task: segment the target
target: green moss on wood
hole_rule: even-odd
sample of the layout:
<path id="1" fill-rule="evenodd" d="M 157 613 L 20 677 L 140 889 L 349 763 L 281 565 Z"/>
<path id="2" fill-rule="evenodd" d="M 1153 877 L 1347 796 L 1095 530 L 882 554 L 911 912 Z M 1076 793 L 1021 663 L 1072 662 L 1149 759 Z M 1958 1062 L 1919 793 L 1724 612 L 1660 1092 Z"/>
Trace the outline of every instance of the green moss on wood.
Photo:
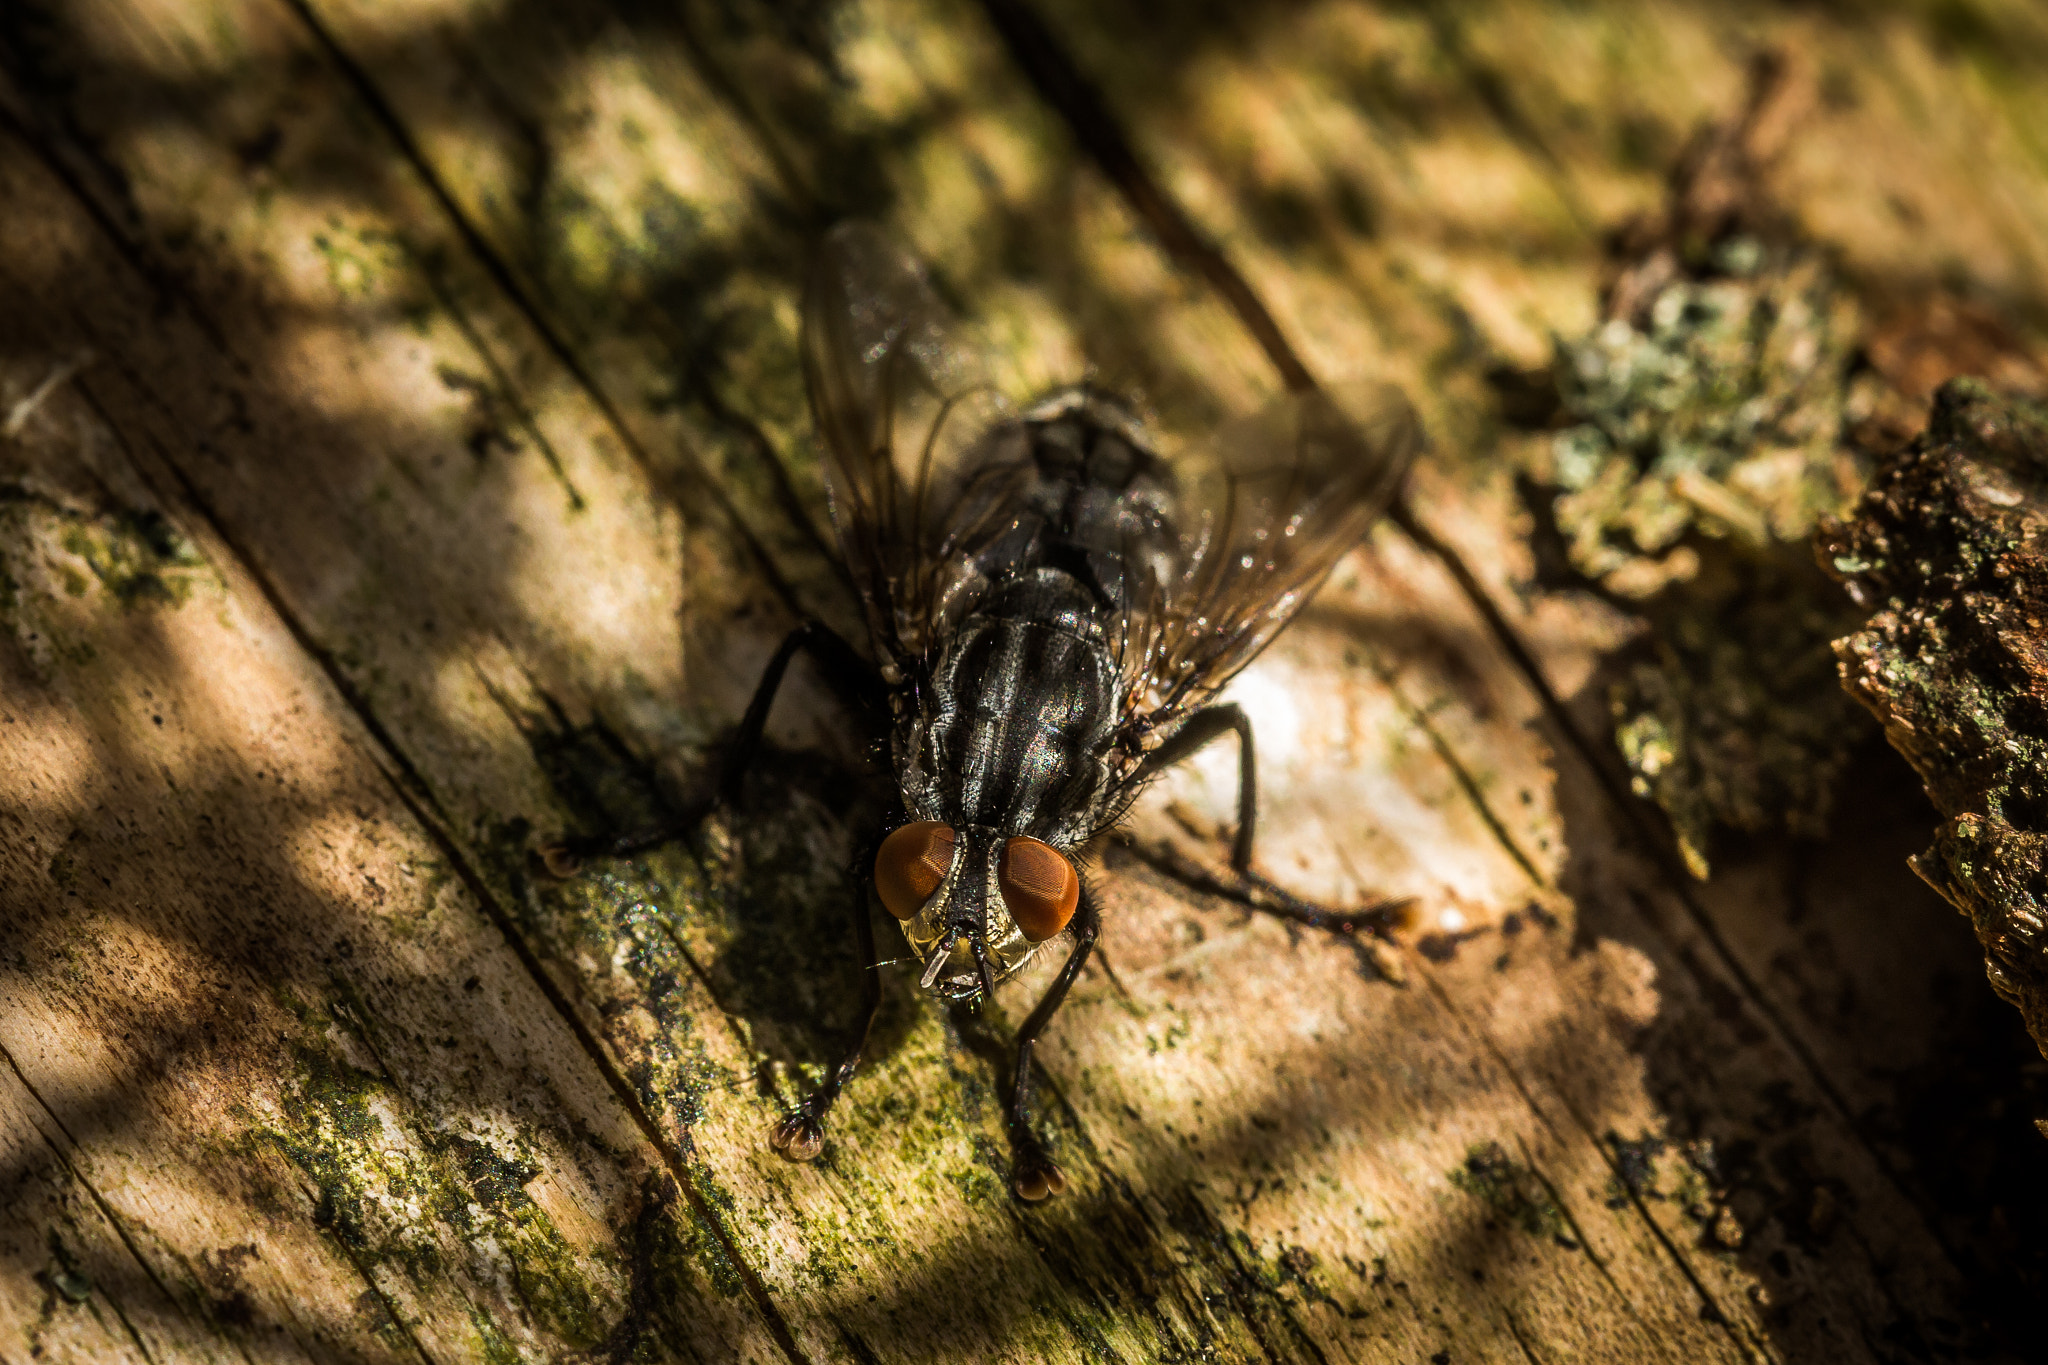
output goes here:
<path id="1" fill-rule="evenodd" d="M 199 585 L 214 579 L 195 546 L 157 509 L 113 506 L 101 511 L 85 510 L 24 483 L 0 482 L 0 590 L 0 612 L 14 618 L 22 602 L 22 585 L 42 578 L 65 597 L 83 597 L 96 585 L 122 608 L 184 605 Z"/>
<path id="2" fill-rule="evenodd" d="M 525 1188 L 544 1173 L 537 1149 L 500 1135 L 422 1127 L 412 1121 L 409 1102 L 381 1073 L 347 1062 L 328 1046 L 301 1042 L 293 1051 L 293 1084 L 276 1096 L 275 1108 L 249 1106 L 245 1142 L 282 1154 L 312 1185 L 315 1221 L 373 1281 L 392 1272 L 431 1293 L 464 1260 L 482 1261 L 477 1278 L 504 1286 L 506 1298 L 495 1311 L 511 1311 L 524 1321 L 490 1322 L 488 1301 L 473 1301 L 480 1355 L 493 1360 L 536 1332 L 573 1350 L 589 1350 L 604 1341 L 621 1310 L 610 1289 L 599 1284 Z M 337 1019 L 360 1018 L 357 1006 L 343 1001 L 329 1012 Z M 403 1345 L 403 1323 L 388 1324 Z"/>

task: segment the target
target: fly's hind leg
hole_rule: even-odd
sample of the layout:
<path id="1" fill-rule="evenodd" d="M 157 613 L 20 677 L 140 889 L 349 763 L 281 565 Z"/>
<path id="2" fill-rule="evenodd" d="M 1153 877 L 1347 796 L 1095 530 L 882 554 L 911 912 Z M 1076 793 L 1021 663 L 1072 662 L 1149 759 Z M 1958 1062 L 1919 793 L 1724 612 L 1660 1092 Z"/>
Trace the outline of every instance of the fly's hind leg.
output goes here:
<path id="1" fill-rule="evenodd" d="M 877 724 L 886 711 L 886 690 L 876 669 L 824 623 L 809 620 L 786 635 L 765 669 L 725 759 L 713 798 L 696 802 L 662 825 L 637 831 L 559 840 L 542 848 L 539 855 L 552 875 L 568 877 L 593 858 L 629 856 L 690 833 L 716 806 L 736 804 L 744 778 L 758 752 L 767 717 L 791 661 L 799 652 L 810 655 L 821 675 L 849 707 Z"/>
<path id="2" fill-rule="evenodd" d="M 1062 970 L 1017 1033 L 1015 1073 L 1008 1121 L 1015 1159 L 1013 1187 L 1020 1199 L 1036 1202 L 1065 1189 L 1065 1177 L 1038 1138 L 1029 1120 L 1032 1051 L 1038 1038 L 1058 1009 L 1091 953 L 1099 931 L 1099 918 L 1092 896 L 1084 884 L 1072 926 L 1073 946 Z"/>
<path id="3" fill-rule="evenodd" d="M 1142 781 L 1186 759 L 1223 734 L 1234 732 L 1239 740 L 1238 824 L 1232 845 L 1229 876 L 1223 876 L 1169 849 L 1144 849 L 1143 856 L 1162 871 L 1197 890 L 1220 895 L 1293 922 L 1347 936 L 1363 931 L 1382 935 L 1401 925 L 1412 902 L 1405 898 L 1381 898 L 1354 909 L 1342 910 L 1320 906 L 1297 896 L 1252 870 L 1257 811 L 1255 744 L 1250 720 L 1236 703 L 1223 703 L 1200 708 L 1147 759 L 1138 776 Z"/>
<path id="4" fill-rule="evenodd" d="M 800 1162 L 814 1159 L 823 1148 L 823 1124 L 826 1114 L 858 1066 L 882 1001 L 882 983 L 868 903 L 868 882 L 864 876 L 857 876 L 853 906 L 853 923 L 862 972 L 862 994 L 857 1021 L 842 1059 L 823 1083 L 770 1130 L 770 1145 L 787 1159 Z"/>

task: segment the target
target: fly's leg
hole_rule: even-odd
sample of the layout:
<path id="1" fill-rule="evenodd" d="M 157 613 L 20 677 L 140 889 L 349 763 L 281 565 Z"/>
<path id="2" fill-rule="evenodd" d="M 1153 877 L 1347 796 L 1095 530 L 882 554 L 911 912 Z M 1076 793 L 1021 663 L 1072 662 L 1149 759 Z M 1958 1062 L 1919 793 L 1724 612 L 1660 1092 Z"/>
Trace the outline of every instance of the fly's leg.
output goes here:
<path id="1" fill-rule="evenodd" d="M 862 967 L 862 994 L 859 1014 L 851 1040 L 838 1065 L 823 1083 L 770 1131 L 770 1145 L 789 1160 L 799 1162 L 813 1160 L 823 1148 L 823 1119 L 858 1065 L 882 1001 L 882 983 L 867 898 L 867 880 L 859 877 L 853 902 L 853 921 L 858 954 Z"/>
<path id="2" fill-rule="evenodd" d="M 1396 926 L 1409 902 L 1404 899 L 1383 899 L 1348 912 L 1318 906 L 1291 893 L 1251 869 L 1257 810 L 1255 748 L 1250 720 L 1236 703 L 1221 703 L 1198 710 L 1164 743 L 1149 756 L 1138 774 L 1141 781 L 1186 759 L 1224 733 L 1235 732 L 1239 742 L 1238 820 L 1230 859 L 1232 877 L 1227 880 L 1170 851 L 1147 855 L 1161 870 L 1195 889 L 1223 896 L 1296 923 L 1349 936 L 1362 929 L 1378 933 Z"/>
<path id="3" fill-rule="evenodd" d="M 733 806 L 757 752 L 767 717 L 791 661 L 799 652 L 810 655 L 821 674 L 851 708 L 875 718 L 886 714 L 886 695 L 882 681 L 875 668 L 823 622 L 807 621 L 786 636 L 766 667 L 730 748 L 713 801 L 696 803 L 674 821 L 649 830 L 558 841 L 540 851 L 545 864 L 556 876 L 570 876 L 591 858 L 625 856 L 665 843 L 695 828 L 715 805 Z"/>
<path id="4" fill-rule="evenodd" d="M 815 619 L 796 627 L 784 640 L 768 664 L 741 723 L 720 784 L 718 801 L 729 806 L 737 802 L 744 776 L 759 745 L 772 702 L 791 661 L 798 652 L 809 653 L 821 675 L 849 707 L 872 721 L 886 715 L 886 692 L 878 670 L 829 627 Z"/>
<path id="5" fill-rule="evenodd" d="M 1009 1116 L 1010 1132 L 1016 1159 L 1013 1187 L 1018 1197 L 1036 1202 L 1064 1190 L 1066 1178 L 1040 1142 L 1027 1118 L 1031 1081 L 1030 1061 L 1035 1042 L 1053 1017 L 1091 953 L 1099 931 L 1099 917 L 1091 894 L 1084 884 L 1072 926 L 1074 945 L 1058 976 L 1017 1033 L 1014 1083 Z"/>
<path id="6" fill-rule="evenodd" d="M 542 854 L 551 869 L 565 876 L 591 854 L 623 855 L 658 844 L 692 829 L 715 805 L 736 806 L 746 774 L 759 749 L 767 718 L 791 662 L 800 653 L 808 654 L 848 707 L 874 722 L 886 714 L 886 690 L 878 671 L 822 622 L 810 621 L 794 629 L 781 643 L 765 669 L 728 752 L 714 799 L 692 809 L 673 825 L 636 835 L 556 845 Z M 857 875 L 854 902 L 855 937 L 862 968 L 862 998 L 856 1031 L 840 1062 L 824 1084 L 772 1130 L 769 1139 L 775 1149 L 793 1161 L 811 1161 L 823 1148 L 823 1117 L 858 1065 L 883 995 L 867 901 L 867 880 Z"/>
<path id="7" fill-rule="evenodd" d="M 1254 739 L 1250 721 L 1237 704 L 1225 703 L 1200 708 L 1163 744 L 1148 756 L 1137 777 L 1141 782 L 1189 758 L 1220 735 L 1234 730 L 1238 737 L 1240 759 L 1238 821 L 1230 864 L 1240 875 L 1249 874 L 1255 833 L 1257 800 Z"/>

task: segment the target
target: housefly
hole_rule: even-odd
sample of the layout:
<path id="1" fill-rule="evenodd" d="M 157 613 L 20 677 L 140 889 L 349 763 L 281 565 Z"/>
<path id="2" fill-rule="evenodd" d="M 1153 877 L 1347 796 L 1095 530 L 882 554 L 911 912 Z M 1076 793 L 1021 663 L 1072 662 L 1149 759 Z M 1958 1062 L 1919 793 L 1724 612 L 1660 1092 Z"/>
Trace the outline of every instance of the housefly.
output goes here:
<path id="1" fill-rule="evenodd" d="M 789 662 L 804 652 L 846 693 L 885 715 L 897 793 L 892 815 L 864 858 L 876 898 L 900 924 L 927 990 L 947 999 L 983 998 L 1053 943 L 1067 941 L 1065 962 L 1019 1031 L 1008 1111 L 1018 1196 L 1038 1201 L 1065 1184 L 1028 1120 L 1031 1051 L 1089 957 L 1101 923 L 1083 865 L 1089 844 L 1117 823 L 1150 778 L 1229 731 L 1239 738 L 1240 783 L 1231 873 L 1241 887 L 1265 887 L 1267 903 L 1305 907 L 1252 873 L 1256 793 L 1251 722 L 1217 693 L 1276 636 L 1393 498 L 1424 437 L 1410 406 L 1390 387 L 1350 395 L 1296 394 L 1169 462 L 1129 402 L 1085 383 L 1012 409 L 987 381 L 916 262 L 873 224 L 850 223 L 828 235 L 806 294 L 801 349 L 837 542 L 866 618 L 865 654 L 815 620 L 797 628 L 773 655 L 743 720 L 726 771 L 722 798 L 733 799 Z M 857 1066 L 882 993 L 864 886 L 852 919 L 864 967 L 861 1015 L 850 1048 L 826 1080 L 771 1131 L 773 1147 L 798 1162 L 820 1153 L 826 1113 Z M 1347 917 L 1349 926 L 1384 928 L 1385 906 Z"/>

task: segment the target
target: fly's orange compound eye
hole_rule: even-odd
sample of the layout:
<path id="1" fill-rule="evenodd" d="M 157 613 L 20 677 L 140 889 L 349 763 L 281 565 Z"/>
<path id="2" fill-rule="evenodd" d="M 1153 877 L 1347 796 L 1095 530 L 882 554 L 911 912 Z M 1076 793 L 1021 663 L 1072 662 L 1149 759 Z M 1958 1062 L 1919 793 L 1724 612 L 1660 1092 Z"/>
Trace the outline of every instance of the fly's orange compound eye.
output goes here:
<path id="1" fill-rule="evenodd" d="M 1014 921 L 1027 940 L 1037 944 L 1053 937 L 1065 929 L 1077 906 L 1080 889 L 1078 875 L 1072 863 L 1056 849 L 1036 839 L 1020 836 L 1007 840 L 998 865 L 998 887 Z"/>
<path id="2" fill-rule="evenodd" d="M 899 920 L 911 920 L 943 882 L 955 855 L 955 831 L 942 822 L 925 821 L 905 825 L 887 836 L 877 854 L 874 872 L 877 894 L 888 911 Z"/>

